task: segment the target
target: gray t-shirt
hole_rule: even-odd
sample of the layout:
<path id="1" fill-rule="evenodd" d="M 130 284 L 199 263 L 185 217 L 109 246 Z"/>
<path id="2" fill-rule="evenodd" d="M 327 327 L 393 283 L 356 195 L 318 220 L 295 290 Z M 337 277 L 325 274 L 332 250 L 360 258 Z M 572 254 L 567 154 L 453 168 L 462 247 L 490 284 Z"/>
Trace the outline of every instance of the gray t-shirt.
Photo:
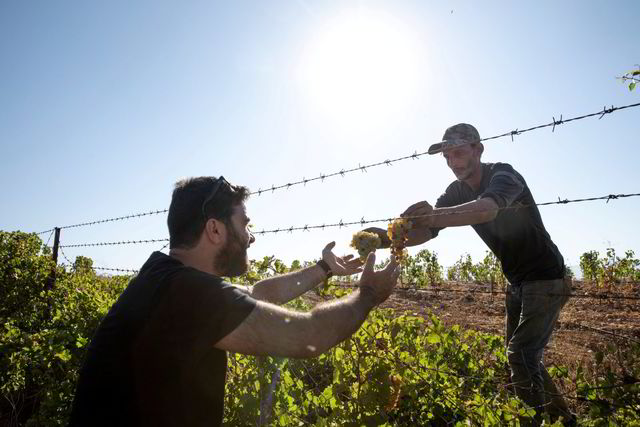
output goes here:
<path id="1" fill-rule="evenodd" d="M 482 164 L 483 174 L 480 188 L 476 192 L 466 183 L 457 180 L 450 184 L 444 193 L 437 200 L 435 207 L 450 207 L 487 197 L 492 198 L 501 209 L 493 221 L 471 226 L 501 262 L 504 274 L 513 285 L 526 281 L 558 279 L 564 277 L 564 259 L 546 231 L 534 199 L 524 179 L 511 165 L 503 163 L 494 164 Z M 433 237 L 438 236 L 439 228 L 431 228 Z"/>

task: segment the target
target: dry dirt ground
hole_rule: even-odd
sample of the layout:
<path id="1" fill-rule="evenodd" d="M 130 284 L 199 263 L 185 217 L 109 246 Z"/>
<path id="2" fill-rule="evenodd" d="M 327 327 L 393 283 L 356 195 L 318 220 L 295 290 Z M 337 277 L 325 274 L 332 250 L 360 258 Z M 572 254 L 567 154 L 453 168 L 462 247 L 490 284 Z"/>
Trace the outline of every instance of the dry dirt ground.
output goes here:
<path id="1" fill-rule="evenodd" d="M 545 364 L 569 367 L 569 378 L 573 378 L 578 365 L 582 365 L 588 377 L 592 377 L 597 372 L 594 361 L 595 351 L 604 351 L 612 366 L 616 366 L 616 355 L 606 350 L 608 344 L 612 344 L 618 349 L 627 349 L 631 343 L 640 344 L 640 298 L 640 289 L 640 285 L 618 284 L 605 288 L 577 281 L 573 282 L 573 293 L 577 295 L 597 295 L 626 296 L 630 299 L 571 297 L 561 313 L 550 342 L 545 351 Z M 464 328 L 501 335 L 504 335 L 505 309 L 505 296 L 501 288 L 496 287 L 492 295 L 490 285 L 448 282 L 436 286 L 427 291 L 404 290 L 398 289 L 381 307 L 391 308 L 400 313 L 408 312 L 425 317 L 430 313 L 436 313 L 446 325 L 458 324 Z M 573 388 L 570 380 L 558 383 L 561 393 L 570 393 Z"/>

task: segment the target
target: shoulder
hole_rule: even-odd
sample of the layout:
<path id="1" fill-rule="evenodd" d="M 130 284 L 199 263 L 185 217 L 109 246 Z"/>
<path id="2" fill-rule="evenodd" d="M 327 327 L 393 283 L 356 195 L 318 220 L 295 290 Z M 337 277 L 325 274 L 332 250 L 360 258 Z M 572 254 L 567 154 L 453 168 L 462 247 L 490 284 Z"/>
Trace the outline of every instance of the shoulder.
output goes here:
<path id="1" fill-rule="evenodd" d="M 526 183 L 522 175 L 511 165 L 507 163 L 492 163 L 484 165 L 488 173 L 489 178 L 493 180 L 493 177 L 501 176 L 505 176 L 514 180 L 515 181 L 520 183 L 524 186 L 526 186 Z"/>
<path id="2" fill-rule="evenodd" d="M 507 163 L 502 163 L 498 162 L 496 163 L 488 163 L 484 164 L 486 169 L 492 174 L 494 174 L 498 172 L 505 172 L 517 174 L 517 172 L 513 166 Z"/>

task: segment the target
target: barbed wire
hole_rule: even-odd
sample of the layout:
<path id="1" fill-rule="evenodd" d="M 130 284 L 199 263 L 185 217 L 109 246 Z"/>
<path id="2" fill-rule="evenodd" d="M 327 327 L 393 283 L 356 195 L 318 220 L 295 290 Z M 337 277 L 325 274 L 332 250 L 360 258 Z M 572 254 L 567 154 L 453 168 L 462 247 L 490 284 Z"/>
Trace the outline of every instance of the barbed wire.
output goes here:
<path id="1" fill-rule="evenodd" d="M 269 230 L 251 231 L 255 235 L 262 235 L 270 233 L 276 234 L 281 232 L 308 231 L 315 229 L 333 228 L 337 227 L 341 228 L 346 226 L 357 225 L 363 226 L 374 223 L 391 222 L 398 219 L 416 219 L 441 216 L 458 215 L 481 212 L 482 211 L 464 210 L 453 212 L 438 212 L 422 215 L 399 217 L 393 217 L 370 220 L 366 220 L 363 216 L 360 220 L 345 222 L 341 220 L 337 223 L 317 225 L 293 226 Z M 577 199 L 560 199 L 553 201 L 541 203 L 525 204 L 516 204 L 508 206 L 491 209 L 491 211 L 500 211 L 510 209 L 518 209 L 536 206 L 561 205 L 601 200 L 605 200 L 608 202 L 611 200 L 616 200 L 621 198 L 636 197 L 640 196 L 640 193 L 632 193 L 628 194 L 609 194 L 609 195 Z"/>
<path id="2" fill-rule="evenodd" d="M 153 210 L 146 212 L 139 213 L 127 215 L 111 218 L 103 219 L 80 223 L 58 227 L 61 229 L 67 229 L 93 225 L 124 220 L 134 218 L 147 216 L 160 214 L 168 212 L 168 209 L 164 209 L 160 210 Z M 55 229 L 51 229 L 36 233 L 38 235 L 44 234 Z"/>
<path id="3" fill-rule="evenodd" d="M 318 177 L 308 179 L 304 177 L 300 180 L 280 185 L 273 185 L 269 188 L 263 189 L 249 193 L 252 195 L 257 194 L 258 196 L 269 192 L 273 193 L 277 190 L 287 189 L 299 185 L 320 180 L 324 182 L 325 179 L 338 176 L 344 177 L 347 174 L 359 171 L 367 173 L 367 169 L 385 165 L 390 166 L 394 163 L 410 159 L 417 159 L 428 154 L 428 150 L 420 153 L 416 152 L 412 154 L 393 159 L 389 159 L 348 169 L 343 169 L 339 171 L 326 174 L 321 173 Z M 551 127 L 553 133 L 556 127 L 563 124 L 596 116 L 600 119 L 605 115 L 621 110 L 640 106 L 640 102 L 617 107 L 612 106 L 609 108 L 605 107 L 600 111 L 566 119 L 563 119 L 562 113 L 557 121 L 553 115 L 552 122 L 523 129 L 516 129 L 502 134 L 480 139 L 481 142 L 494 140 L 510 136 L 512 140 L 514 136 L 544 128 Z"/>
<path id="4" fill-rule="evenodd" d="M 307 231 L 321 229 L 358 225 L 363 226 L 368 224 L 386 222 L 391 222 L 397 219 L 416 219 L 440 216 L 453 215 L 460 215 L 470 213 L 478 213 L 478 211 L 464 210 L 465 211 L 432 213 L 423 215 L 400 217 L 393 217 L 371 220 L 365 220 L 363 216 L 359 221 L 355 221 L 345 222 L 341 220 L 337 223 L 317 225 L 293 226 L 269 230 L 251 231 L 255 235 L 262 235 L 270 233 L 276 234 L 280 232 Z M 558 201 L 529 204 L 530 205 L 520 204 L 512 205 L 494 209 L 491 211 L 499 211 L 509 209 L 518 209 L 536 206 L 561 205 L 584 202 L 603 200 L 609 201 L 624 198 L 640 196 L 640 193 L 632 193 L 630 194 L 609 194 L 609 195 L 577 199 L 558 199 Z M 108 246 L 135 244 L 141 244 L 163 242 L 169 242 L 169 238 L 163 238 L 159 239 L 148 239 L 106 242 L 84 243 L 65 245 L 59 247 L 85 247 Z"/>
<path id="5" fill-rule="evenodd" d="M 88 268 L 90 268 L 93 270 L 116 271 L 114 272 L 118 272 L 137 273 L 139 272 L 139 270 L 131 269 L 118 268 L 100 267 L 92 266 Z M 73 264 L 61 263 L 60 266 L 73 268 Z"/>
<path id="6" fill-rule="evenodd" d="M 630 341 L 635 343 L 640 344 L 640 340 L 624 335 L 619 334 L 609 331 L 602 329 L 589 326 L 572 322 L 566 322 L 567 325 L 572 325 L 584 329 L 593 331 L 598 333 L 612 336 Z"/>
<path id="7" fill-rule="evenodd" d="M 73 266 L 74 264 L 66 255 L 63 250 L 61 246 L 59 244 L 59 250 L 63 257 L 67 262 L 70 266 Z M 64 262 L 63 264 L 60 265 L 64 265 Z"/>
<path id="8" fill-rule="evenodd" d="M 139 271 L 140 270 L 132 269 L 113 268 L 105 267 L 92 267 L 94 266 L 90 267 L 95 270 L 113 271 L 117 272 L 121 272 L 138 273 Z"/>
<path id="9" fill-rule="evenodd" d="M 359 171 L 365 173 L 368 169 L 384 165 L 391 166 L 395 163 L 410 159 L 416 160 L 421 157 L 427 155 L 428 151 L 418 153 L 417 151 L 412 154 L 368 164 L 350 168 L 326 174 L 321 173 L 318 177 L 308 179 L 304 177 L 300 180 L 276 186 L 277 185 L 273 185 L 269 188 L 263 189 L 249 193 L 252 195 L 258 195 L 283 189 L 288 189 L 294 186 L 305 185 L 310 182 L 319 181 L 324 182 L 325 179 L 338 176 L 344 177 L 347 174 Z M 616 107 L 612 106 L 609 108 L 603 106 L 603 109 L 596 112 L 575 117 L 564 119 L 562 113 L 557 121 L 553 115 L 552 122 L 523 129 L 516 129 L 502 134 L 481 139 L 480 141 L 489 141 L 510 136 L 512 140 L 514 136 L 544 128 L 551 127 L 554 133 L 556 126 L 571 122 L 597 116 L 601 119 L 606 115 L 618 111 L 640 106 L 640 102 Z M 154 210 L 111 218 L 96 220 L 63 226 L 59 229 L 64 229 L 88 226 L 140 217 L 159 214 L 168 212 L 168 209 Z M 47 233 L 55 229 L 51 229 L 36 233 L 38 235 Z"/>
<path id="10" fill-rule="evenodd" d="M 51 230 L 51 233 L 50 233 L 46 243 L 45 242 L 45 246 L 49 246 L 48 245 L 50 241 L 52 236 L 53 236 L 54 232 L 54 230 Z"/>
<path id="11" fill-rule="evenodd" d="M 480 290 L 446 289 L 427 288 L 409 287 L 401 287 L 395 286 L 394 291 L 401 291 L 421 293 L 465 294 L 463 295 L 476 294 L 503 295 L 513 294 L 511 292 L 500 290 Z M 587 294 L 565 293 L 541 292 L 539 293 L 529 293 L 526 295 L 539 296 L 560 296 L 572 298 L 611 300 L 640 300 L 640 296 L 617 295 L 605 293 Z M 359 285 L 348 283 L 337 282 L 334 286 L 349 288 L 358 288 Z"/>
<path id="12" fill-rule="evenodd" d="M 123 245 L 134 244 L 141 244 L 163 242 L 167 242 L 170 240 L 167 238 L 163 238 L 159 239 L 148 239 L 138 240 L 120 241 L 108 242 L 86 243 L 66 245 L 61 245 L 60 247 L 72 248 L 77 247 L 84 247 L 107 246 Z"/>

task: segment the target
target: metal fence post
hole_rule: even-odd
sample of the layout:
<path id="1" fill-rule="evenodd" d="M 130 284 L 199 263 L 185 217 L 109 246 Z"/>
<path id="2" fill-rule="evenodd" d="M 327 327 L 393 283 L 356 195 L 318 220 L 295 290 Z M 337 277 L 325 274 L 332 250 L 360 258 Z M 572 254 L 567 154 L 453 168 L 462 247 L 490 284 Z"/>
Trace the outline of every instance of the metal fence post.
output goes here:
<path id="1" fill-rule="evenodd" d="M 53 269 L 45 285 L 45 290 L 51 290 L 54 286 L 56 278 L 56 271 L 58 256 L 59 243 L 60 235 L 60 227 L 55 227 L 55 232 L 53 250 L 52 258 L 55 264 Z"/>

